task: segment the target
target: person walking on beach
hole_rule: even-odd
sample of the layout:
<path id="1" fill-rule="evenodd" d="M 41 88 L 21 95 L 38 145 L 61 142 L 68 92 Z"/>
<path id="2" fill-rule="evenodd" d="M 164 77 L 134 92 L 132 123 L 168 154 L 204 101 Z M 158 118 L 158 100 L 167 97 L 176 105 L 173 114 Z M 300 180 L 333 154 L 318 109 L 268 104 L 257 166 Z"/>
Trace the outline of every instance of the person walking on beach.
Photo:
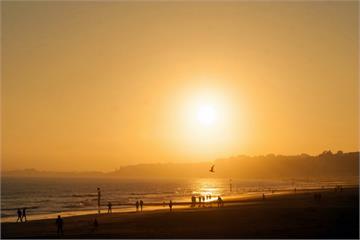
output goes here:
<path id="1" fill-rule="evenodd" d="M 173 204 L 171 200 L 170 200 L 169 204 L 170 212 L 172 212 L 172 210 Z"/>
<path id="2" fill-rule="evenodd" d="M 139 201 L 136 201 L 136 205 L 135 203 L 136 208 L 136 212 L 138 212 L 139 208 Z"/>
<path id="3" fill-rule="evenodd" d="M 101 191 L 99 187 L 97 189 L 97 196 L 98 210 L 98 214 L 100 214 L 100 205 L 101 195 Z"/>
<path id="4" fill-rule="evenodd" d="M 143 210 L 143 204 L 144 204 L 142 200 L 140 200 L 140 207 L 141 213 Z"/>
<path id="5" fill-rule="evenodd" d="M 22 218 L 24 218 L 24 222 L 26 222 L 27 221 L 26 216 L 26 208 L 23 208 L 22 213 Z"/>
<path id="6" fill-rule="evenodd" d="M 112 213 L 112 203 L 110 202 L 109 201 L 107 207 L 108 205 L 108 213 Z"/>
<path id="7" fill-rule="evenodd" d="M 57 233 L 59 236 L 60 232 L 63 236 L 63 220 L 59 214 L 58 217 L 56 220 L 57 229 Z"/>
<path id="8" fill-rule="evenodd" d="M 18 217 L 16 222 L 20 222 L 18 221 L 22 222 L 22 213 L 20 209 L 17 210 L 17 215 Z"/>

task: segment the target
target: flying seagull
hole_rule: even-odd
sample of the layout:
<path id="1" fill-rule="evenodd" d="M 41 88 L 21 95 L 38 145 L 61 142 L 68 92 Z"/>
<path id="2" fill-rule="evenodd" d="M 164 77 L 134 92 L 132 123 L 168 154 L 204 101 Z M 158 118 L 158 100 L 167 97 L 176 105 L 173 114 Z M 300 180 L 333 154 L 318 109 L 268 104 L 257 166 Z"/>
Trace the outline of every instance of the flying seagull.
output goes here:
<path id="1" fill-rule="evenodd" d="M 213 173 L 215 172 L 214 169 L 215 165 L 212 165 L 211 169 L 209 171 Z"/>

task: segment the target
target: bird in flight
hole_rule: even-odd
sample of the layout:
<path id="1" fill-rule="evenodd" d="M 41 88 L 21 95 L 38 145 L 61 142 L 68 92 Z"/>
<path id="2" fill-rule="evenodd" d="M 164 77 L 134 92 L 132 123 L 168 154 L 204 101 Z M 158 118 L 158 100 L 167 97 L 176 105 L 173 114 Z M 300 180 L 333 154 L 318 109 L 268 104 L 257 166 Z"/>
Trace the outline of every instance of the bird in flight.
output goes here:
<path id="1" fill-rule="evenodd" d="M 212 165 L 211 169 L 209 171 L 213 173 L 215 172 L 214 169 L 215 165 Z"/>

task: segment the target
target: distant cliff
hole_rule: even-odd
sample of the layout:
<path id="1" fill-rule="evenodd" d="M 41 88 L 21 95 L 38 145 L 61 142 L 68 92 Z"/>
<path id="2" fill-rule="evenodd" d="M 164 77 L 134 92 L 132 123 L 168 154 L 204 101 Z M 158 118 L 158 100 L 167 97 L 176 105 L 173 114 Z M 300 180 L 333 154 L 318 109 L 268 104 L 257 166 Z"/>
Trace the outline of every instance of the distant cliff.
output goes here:
<path id="1" fill-rule="evenodd" d="M 14 171 L 2 172 L 2 176 L 19 177 L 112 177 L 135 178 L 153 178 L 162 177 L 166 178 L 177 177 L 199 177 L 242 178 L 249 179 L 260 178 L 331 178 L 359 177 L 359 152 L 354 152 L 344 153 L 340 151 L 334 154 L 330 151 L 326 151 L 316 156 L 304 154 L 292 156 L 277 155 L 271 154 L 264 156 L 254 156 L 252 157 L 243 155 L 224 159 L 219 159 L 214 162 L 182 163 L 166 163 L 133 165 L 122 167 L 118 170 L 106 173 L 98 172 L 57 172 L 39 171 L 32 169 Z M 215 173 L 210 173 L 209 170 L 212 164 L 215 164 Z"/>
<path id="2" fill-rule="evenodd" d="M 186 163 L 182 164 L 178 163 L 156 164 L 143 164 L 123 167 L 116 171 L 108 174 L 120 177 L 206 177 L 213 176 L 217 177 L 248 178 L 293 178 L 316 177 L 352 177 L 359 176 L 359 152 L 344 153 L 340 151 L 334 154 L 330 151 L 326 151 L 317 156 L 312 156 L 304 154 L 293 156 L 274 155 L 258 156 L 253 157 L 245 156 L 240 156 L 224 159 L 215 160 L 215 173 L 209 173 L 210 166 L 213 165 L 209 162 L 197 163 Z"/>

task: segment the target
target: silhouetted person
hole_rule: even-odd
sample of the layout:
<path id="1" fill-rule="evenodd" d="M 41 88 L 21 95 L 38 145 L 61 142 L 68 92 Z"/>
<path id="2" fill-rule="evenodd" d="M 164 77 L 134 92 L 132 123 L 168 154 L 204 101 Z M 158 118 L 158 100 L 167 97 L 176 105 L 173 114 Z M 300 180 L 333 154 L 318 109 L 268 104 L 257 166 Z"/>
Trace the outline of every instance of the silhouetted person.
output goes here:
<path id="1" fill-rule="evenodd" d="M 107 207 L 108 205 L 108 213 L 112 213 L 112 203 L 110 202 L 109 201 Z"/>
<path id="2" fill-rule="evenodd" d="M 136 205 L 135 203 L 136 208 L 136 212 L 138 212 L 139 208 L 139 201 L 136 201 Z"/>
<path id="3" fill-rule="evenodd" d="M 21 221 L 22 223 L 22 213 L 20 209 L 17 210 L 17 215 L 18 217 L 16 222 L 17 222 Z"/>
<path id="4" fill-rule="evenodd" d="M 218 196 L 218 201 L 217 199 L 218 205 L 219 208 L 221 204 L 221 202 L 222 200 L 220 196 Z"/>
<path id="5" fill-rule="evenodd" d="M 63 234 L 63 220 L 59 214 L 58 217 L 56 220 L 57 230 L 57 234 L 61 234 L 59 233 Z"/>
<path id="6" fill-rule="evenodd" d="M 294 190 L 295 194 L 297 190 L 296 189 L 295 187 Z"/>
<path id="7" fill-rule="evenodd" d="M 170 212 L 172 211 L 173 204 L 171 200 L 170 200 L 169 204 Z"/>
<path id="8" fill-rule="evenodd" d="M 194 207 L 196 202 L 196 200 L 195 196 L 192 196 L 191 199 L 191 203 L 192 201 L 191 207 Z"/>
<path id="9" fill-rule="evenodd" d="M 93 223 L 94 229 L 93 227 L 93 231 L 97 230 L 98 226 L 98 222 L 96 218 L 95 218 Z"/>
<path id="10" fill-rule="evenodd" d="M 314 195 L 314 199 L 317 200 L 321 200 L 321 196 L 322 198 L 321 193 L 315 193 Z"/>
<path id="11" fill-rule="evenodd" d="M 142 200 L 140 200 L 140 209 L 142 213 L 143 208 L 143 204 L 144 204 Z"/>
<path id="12" fill-rule="evenodd" d="M 265 200 L 265 194 L 263 192 L 262 197 L 262 199 Z"/>
<path id="13" fill-rule="evenodd" d="M 24 218 L 25 223 L 27 221 L 26 216 L 26 208 L 23 208 L 22 213 L 22 218 Z"/>
<path id="14" fill-rule="evenodd" d="M 98 212 L 100 215 L 100 208 L 101 196 L 101 192 L 99 186 L 97 189 L 97 194 L 98 200 L 97 198 L 98 208 Z"/>

